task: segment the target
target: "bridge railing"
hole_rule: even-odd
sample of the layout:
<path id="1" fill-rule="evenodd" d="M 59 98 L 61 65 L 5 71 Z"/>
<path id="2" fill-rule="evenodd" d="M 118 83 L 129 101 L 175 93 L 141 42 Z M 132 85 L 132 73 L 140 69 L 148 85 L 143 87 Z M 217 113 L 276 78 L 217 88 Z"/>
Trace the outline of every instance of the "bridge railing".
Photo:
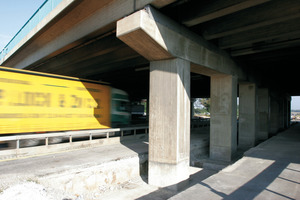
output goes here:
<path id="1" fill-rule="evenodd" d="M 136 135 L 138 130 L 144 130 L 143 134 L 144 133 L 147 134 L 148 132 L 148 126 L 141 126 L 143 127 L 138 127 L 118 128 L 104 129 L 90 130 L 72 131 L 58 132 L 39 134 L 17 135 L 0 137 L 0 142 L 15 141 L 16 143 L 16 149 L 20 149 L 20 141 L 25 140 L 45 140 L 45 146 L 49 146 L 49 139 L 54 138 L 68 138 L 70 144 L 71 143 L 73 142 L 73 138 L 77 138 L 88 137 L 88 140 L 92 141 L 95 137 L 103 137 L 108 139 L 112 136 L 116 136 L 119 133 L 121 138 L 125 136 L 125 132 L 127 136 L 128 135 Z M 131 133 L 126 133 L 129 132 Z"/>
<path id="2" fill-rule="evenodd" d="M 192 120 L 191 121 L 191 128 L 200 128 L 209 127 L 210 125 L 210 119 L 194 119 Z"/>
<path id="3" fill-rule="evenodd" d="M 32 30 L 52 11 L 62 0 L 46 0 L 32 16 L 23 26 L 10 41 L 4 48 L 1 52 L 0 50 L 0 63 L 3 62 L 4 57 Z"/>

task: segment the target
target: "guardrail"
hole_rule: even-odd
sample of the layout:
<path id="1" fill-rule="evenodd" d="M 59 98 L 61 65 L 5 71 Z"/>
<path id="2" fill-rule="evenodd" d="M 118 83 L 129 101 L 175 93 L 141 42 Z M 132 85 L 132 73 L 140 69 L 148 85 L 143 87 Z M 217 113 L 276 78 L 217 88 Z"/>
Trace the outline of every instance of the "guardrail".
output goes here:
<path id="1" fill-rule="evenodd" d="M 143 127 L 138 127 L 118 128 L 104 129 L 90 130 L 74 131 L 58 132 L 39 134 L 18 135 L 12 136 L 8 136 L 0 137 L 0 142 L 15 141 L 16 141 L 16 149 L 20 149 L 20 141 L 23 140 L 28 140 L 32 139 L 37 140 L 45 140 L 45 146 L 49 146 L 49 139 L 52 138 L 67 138 L 69 139 L 69 143 L 73 143 L 73 138 L 87 137 L 89 138 L 88 140 L 92 141 L 94 137 L 99 136 L 103 136 L 109 139 L 111 135 L 115 135 L 116 133 L 120 133 L 120 138 L 124 137 L 124 132 L 127 131 L 134 132 L 128 135 L 134 135 L 134 137 L 137 133 L 137 130 L 145 130 L 145 134 L 149 133 L 148 132 L 148 126 L 141 126 Z"/>
<path id="2" fill-rule="evenodd" d="M 210 125 L 210 119 L 193 119 L 191 122 L 191 128 L 198 128 L 209 127 Z"/>

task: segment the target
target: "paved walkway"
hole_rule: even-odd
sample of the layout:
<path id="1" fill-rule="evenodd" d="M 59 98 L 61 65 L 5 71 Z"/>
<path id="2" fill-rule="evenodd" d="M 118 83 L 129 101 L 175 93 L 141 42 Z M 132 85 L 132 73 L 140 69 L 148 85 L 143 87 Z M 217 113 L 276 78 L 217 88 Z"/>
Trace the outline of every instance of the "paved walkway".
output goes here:
<path id="1" fill-rule="evenodd" d="M 188 199 L 203 199 L 207 200 L 228 199 L 232 200 L 259 199 L 281 199 L 300 199 L 300 124 L 298 124 L 293 126 L 289 129 L 275 136 L 263 143 L 245 153 L 244 157 L 231 166 L 228 167 L 216 174 L 202 181 L 197 181 L 197 174 L 191 177 L 194 180 L 193 185 L 184 191 L 170 198 L 171 200 Z"/>
<path id="2" fill-rule="evenodd" d="M 137 200 L 167 199 L 176 200 L 187 199 L 191 200 L 196 199 L 212 200 L 223 199 L 235 199 L 239 200 L 243 199 L 300 199 L 300 124 L 296 124 L 289 129 L 277 135 L 246 152 L 245 156 L 232 165 L 224 169 L 218 173 L 214 171 L 191 167 L 191 177 L 189 187 L 183 191 L 178 193 L 164 188 L 159 188 L 146 184 L 147 176 L 142 179 L 135 179 L 130 181 L 119 189 L 101 193 L 99 193 L 98 199 L 114 200 L 119 199 L 139 199 Z M 45 170 L 49 173 L 55 170 L 68 170 L 77 166 L 81 166 L 86 164 L 86 160 L 90 159 L 90 163 L 97 165 L 102 162 L 106 162 L 110 154 L 113 158 L 116 154 L 111 152 L 118 151 L 118 156 L 126 157 L 147 152 L 147 144 L 143 143 L 136 143 L 134 144 L 113 145 L 108 147 L 96 149 L 89 149 L 82 151 L 75 151 L 64 154 L 48 155 L 48 156 L 17 160 L 9 162 L 0 162 L 0 169 L 7 173 L 0 173 L 0 184 L 6 179 L 12 179 L 21 175 L 30 174 L 44 174 Z M 32 166 L 33 161 L 40 164 Z M 76 160 L 71 157 L 76 155 Z M 9 163 L 13 165 L 15 167 L 10 167 Z"/>
<path id="3" fill-rule="evenodd" d="M 300 123 L 293 126 L 289 129 L 277 135 L 246 152 L 245 156 L 232 165 L 217 173 L 211 170 L 191 167 L 190 184 L 188 188 L 179 193 L 162 188 L 158 188 L 148 185 L 142 181 L 137 181 L 129 190 L 128 188 L 103 194 L 103 199 L 110 200 L 130 200 L 134 199 L 139 200 L 163 200 L 167 199 L 172 200 L 217 200 L 221 199 L 232 200 L 243 200 L 258 199 L 265 200 L 270 199 L 274 200 L 295 199 L 300 199 Z"/>

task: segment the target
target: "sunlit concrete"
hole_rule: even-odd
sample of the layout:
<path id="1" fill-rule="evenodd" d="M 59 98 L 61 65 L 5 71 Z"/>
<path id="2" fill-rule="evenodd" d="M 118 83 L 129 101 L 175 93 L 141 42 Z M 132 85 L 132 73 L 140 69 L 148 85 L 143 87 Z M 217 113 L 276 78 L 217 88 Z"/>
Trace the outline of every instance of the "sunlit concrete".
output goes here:
<path id="1" fill-rule="evenodd" d="M 212 200 L 231 199 L 299 199 L 300 197 L 299 183 L 300 177 L 300 158 L 299 154 L 300 150 L 300 126 L 298 124 L 262 143 L 258 146 L 253 148 L 246 152 L 244 157 L 232 165 L 224 169 L 218 173 L 204 180 L 200 180 L 189 188 L 171 198 L 171 200 L 192 199 L 208 199 Z"/>
<path id="2" fill-rule="evenodd" d="M 190 63 L 181 59 L 171 59 L 173 60 L 156 61 L 150 62 L 150 107 L 149 130 L 149 184 L 161 187 L 171 186 L 189 178 L 189 170 L 190 128 Z"/>

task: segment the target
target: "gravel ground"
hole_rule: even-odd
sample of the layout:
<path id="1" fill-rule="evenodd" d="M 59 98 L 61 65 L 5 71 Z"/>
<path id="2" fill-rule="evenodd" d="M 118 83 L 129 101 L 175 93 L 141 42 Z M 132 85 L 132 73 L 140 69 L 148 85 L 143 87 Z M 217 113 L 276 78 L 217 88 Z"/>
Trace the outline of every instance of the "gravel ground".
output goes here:
<path id="1" fill-rule="evenodd" d="M 26 182 L 14 185 L 6 189 L 0 193 L 0 200 L 94 200 L 105 199 L 109 200 L 122 199 L 128 199 L 128 194 L 129 190 L 131 192 L 135 190 L 139 193 L 143 190 L 146 188 L 150 192 L 152 192 L 159 188 L 153 187 L 149 187 L 139 176 L 138 178 L 128 181 L 122 184 L 112 185 L 105 187 L 99 187 L 98 192 L 85 193 L 84 195 L 68 194 L 61 190 L 56 190 L 52 188 L 46 187 L 42 185 L 35 182 Z M 129 199 L 131 199 L 131 196 L 129 196 Z M 134 196 L 138 194 L 132 195 Z"/>
<path id="2" fill-rule="evenodd" d="M 14 185 L 4 190 L 0 195 L 0 200 L 103 200 L 101 199 L 110 200 L 130 200 L 134 199 L 153 200 L 163 200 L 168 199 L 172 197 L 177 194 L 177 192 L 166 189 L 148 185 L 147 182 L 147 176 L 137 177 L 123 183 L 112 185 L 102 186 L 97 189 L 99 191 L 87 193 L 81 195 L 73 194 L 68 194 L 61 190 L 56 190 L 50 187 L 46 187 L 36 182 L 29 181 L 19 184 Z M 205 179 L 215 173 L 215 171 L 207 170 L 202 170 L 201 168 L 197 168 L 191 167 L 190 170 L 191 176 L 193 176 L 190 183 L 193 185 L 195 180 L 199 181 Z"/>
<path id="3" fill-rule="evenodd" d="M 18 184 L 13 186 L 5 190 L 0 196 L 0 200 L 9 200 L 7 199 L 14 200 L 54 200 L 54 198 L 49 195 L 46 190 L 42 185 L 37 184 L 33 182 L 26 182 L 28 183 Z"/>
<path id="4" fill-rule="evenodd" d="M 12 186 L 0 193 L 0 200 L 82 200 L 84 199 L 79 196 L 69 196 L 64 194 L 60 192 L 55 191 L 51 189 L 48 189 L 41 185 L 34 182 L 25 182 L 23 183 L 17 184 Z"/>

